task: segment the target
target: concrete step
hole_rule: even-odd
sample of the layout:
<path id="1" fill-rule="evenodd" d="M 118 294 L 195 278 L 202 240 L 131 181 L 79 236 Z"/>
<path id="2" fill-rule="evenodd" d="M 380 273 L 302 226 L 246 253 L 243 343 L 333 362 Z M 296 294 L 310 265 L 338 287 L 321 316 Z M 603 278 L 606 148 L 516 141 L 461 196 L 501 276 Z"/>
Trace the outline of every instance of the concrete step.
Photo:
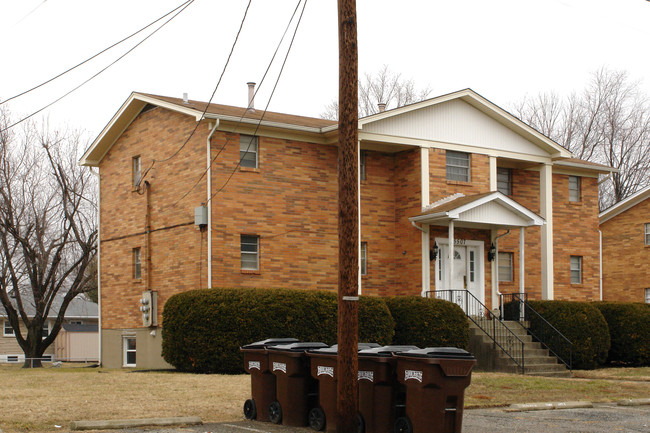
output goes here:
<path id="1" fill-rule="evenodd" d="M 564 369 L 566 370 L 560 371 L 561 370 L 555 371 L 540 371 L 530 372 L 526 371 L 526 375 L 534 376 L 553 377 L 564 377 L 569 378 L 573 377 L 571 371 Z"/>

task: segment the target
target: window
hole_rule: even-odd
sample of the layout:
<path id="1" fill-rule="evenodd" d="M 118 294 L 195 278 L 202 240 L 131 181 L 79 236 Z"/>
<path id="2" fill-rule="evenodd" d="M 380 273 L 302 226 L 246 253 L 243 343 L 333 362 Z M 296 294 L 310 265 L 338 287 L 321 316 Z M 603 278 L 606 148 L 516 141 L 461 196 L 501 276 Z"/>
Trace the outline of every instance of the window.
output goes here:
<path id="1" fill-rule="evenodd" d="M 570 259 L 571 284 L 582 284 L 582 256 L 571 256 Z"/>
<path id="2" fill-rule="evenodd" d="M 513 282 L 513 253 L 509 252 L 498 252 L 498 278 L 500 282 Z"/>
<path id="3" fill-rule="evenodd" d="M 569 202 L 580 202 L 580 177 L 576 176 L 569 176 Z"/>
<path id="4" fill-rule="evenodd" d="M 361 242 L 360 249 L 360 269 L 361 275 L 367 275 L 367 242 Z"/>
<path id="5" fill-rule="evenodd" d="M 46 338 L 49 334 L 49 324 L 50 323 L 46 322 L 43 324 L 42 331 L 42 338 Z"/>
<path id="6" fill-rule="evenodd" d="M 255 235 L 241 235 L 241 270 L 259 270 L 259 236 Z"/>
<path id="7" fill-rule="evenodd" d="M 650 304 L 650 288 L 646 288 L 645 291 L 645 303 Z"/>
<path id="8" fill-rule="evenodd" d="M 132 184 L 134 188 L 138 186 L 140 182 L 141 178 L 141 160 L 140 156 L 137 156 L 132 158 Z"/>
<path id="9" fill-rule="evenodd" d="M 470 182 L 470 155 L 467 153 L 447 150 L 446 153 L 446 179 L 452 181 L 461 181 Z"/>
<path id="10" fill-rule="evenodd" d="M 11 325 L 8 320 L 5 320 L 4 323 L 3 336 L 9 337 L 9 336 L 13 337 L 14 335 L 14 331 Z"/>
<path id="11" fill-rule="evenodd" d="M 19 355 L 7 355 L 7 357 L 6 358 L 8 363 L 15 363 L 19 362 Z"/>
<path id="12" fill-rule="evenodd" d="M 359 172 L 360 180 L 366 180 L 366 151 L 362 150 L 361 152 L 360 150 L 359 165 Z"/>
<path id="13" fill-rule="evenodd" d="M 82 325 L 83 323 L 83 321 L 79 320 L 71 320 L 70 319 L 69 324 L 78 325 Z"/>
<path id="14" fill-rule="evenodd" d="M 645 245 L 650 245 L 650 223 L 645 223 Z"/>
<path id="15" fill-rule="evenodd" d="M 475 256 L 475 252 L 472 250 L 470 250 L 469 253 L 470 278 L 470 282 L 475 282 L 476 269 Z"/>
<path id="16" fill-rule="evenodd" d="M 53 360 L 53 355 L 51 354 L 44 354 L 41 356 L 41 360 L 44 362 L 52 362 Z"/>
<path id="17" fill-rule="evenodd" d="M 240 134 L 240 167 L 258 168 L 258 137 Z"/>
<path id="18" fill-rule="evenodd" d="M 512 195 L 512 190 L 511 169 L 507 168 L 497 168 L 497 190 L 505 195 Z"/>
<path id="19" fill-rule="evenodd" d="M 141 279 L 141 248 L 138 247 L 133 249 L 133 275 L 134 279 Z"/>
<path id="20" fill-rule="evenodd" d="M 136 337 L 123 337 L 123 367 L 136 367 Z"/>

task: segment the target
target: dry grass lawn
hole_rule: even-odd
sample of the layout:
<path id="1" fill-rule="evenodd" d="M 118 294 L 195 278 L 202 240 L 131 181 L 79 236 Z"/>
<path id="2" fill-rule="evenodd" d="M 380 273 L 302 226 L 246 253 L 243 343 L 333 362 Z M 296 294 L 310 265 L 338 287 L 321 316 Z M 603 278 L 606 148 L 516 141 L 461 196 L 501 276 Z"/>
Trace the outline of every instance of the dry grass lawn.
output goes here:
<path id="1" fill-rule="evenodd" d="M 47 368 L 31 370 L 0 366 L 0 392 L 0 428 L 3 433 L 67 431 L 70 422 L 74 420 L 136 418 L 155 416 L 199 416 L 206 422 L 234 421 L 243 418 L 242 406 L 250 391 L 250 380 L 248 376 L 200 375 L 166 372 L 140 372 L 84 368 Z M 465 391 L 466 407 L 498 406 L 513 403 L 577 400 L 602 401 L 650 396 L 650 369 L 609 369 L 592 372 L 576 372 L 576 375 L 587 379 L 554 379 L 492 373 L 473 373 L 471 386 Z M 59 430 L 54 425 L 63 426 Z"/>

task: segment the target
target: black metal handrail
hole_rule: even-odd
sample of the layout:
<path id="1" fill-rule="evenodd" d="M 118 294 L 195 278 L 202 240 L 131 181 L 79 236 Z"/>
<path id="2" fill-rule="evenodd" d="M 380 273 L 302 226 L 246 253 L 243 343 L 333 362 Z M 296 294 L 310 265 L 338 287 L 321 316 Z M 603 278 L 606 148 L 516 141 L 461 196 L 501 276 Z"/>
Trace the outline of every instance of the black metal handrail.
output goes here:
<path id="1" fill-rule="evenodd" d="M 525 343 L 497 317 L 492 314 L 489 309 L 467 290 L 438 290 L 425 292 L 425 297 L 432 297 L 429 295 L 434 294 L 435 298 L 449 301 L 458 304 L 464 311 L 469 319 L 491 339 L 494 347 L 499 347 L 505 355 L 511 359 L 521 370 L 521 374 L 525 374 L 525 360 L 524 353 Z M 491 326 L 484 326 L 484 322 L 491 321 Z"/>
<path id="2" fill-rule="evenodd" d="M 571 370 L 572 370 L 572 359 L 573 343 L 548 321 L 523 299 L 519 293 L 513 293 L 511 294 L 502 294 L 504 309 L 501 313 L 502 317 L 510 318 L 517 321 L 532 337 L 536 341 L 538 342 Z M 534 330 L 532 326 L 527 325 L 526 322 L 537 324 Z M 509 302 L 505 302 L 506 298 L 510 298 Z"/>

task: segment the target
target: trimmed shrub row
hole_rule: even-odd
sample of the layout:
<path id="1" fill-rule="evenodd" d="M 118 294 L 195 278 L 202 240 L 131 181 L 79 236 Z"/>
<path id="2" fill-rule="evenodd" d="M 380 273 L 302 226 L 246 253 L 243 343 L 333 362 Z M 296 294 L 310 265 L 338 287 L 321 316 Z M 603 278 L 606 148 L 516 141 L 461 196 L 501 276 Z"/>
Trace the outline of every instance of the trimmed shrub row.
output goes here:
<path id="1" fill-rule="evenodd" d="M 302 341 L 321 341 L 330 345 L 336 343 L 337 313 L 337 294 L 332 292 L 279 289 L 205 289 L 184 292 L 173 296 L 166 302 L 163 313 L 162 354 L 165 360 L 179 370 L 200 373 L 239 373 L 243 371 L 243 357 L 238 348 L 249 343 L 275 337 L 292 337 Z M 414 344 L 421 347 L 432 346 L 466 347 L 469 340 L 469 328 L 463 312 L 459 307 L 446 301 L 413 297 L 380 298 L 361 296 L 359 304 L 359 341 L 386 344 Z"/>
<path id="2" fill-rule="evenodd" d="M 650 365 L 650 304 L 634 303 L 602 302 L 597 302 L 593 304 L 599 309 L 607 323 L 611 340 L 611 347 L 608 354 L 607 362 L 639 366 L 644 365 Z"/>

